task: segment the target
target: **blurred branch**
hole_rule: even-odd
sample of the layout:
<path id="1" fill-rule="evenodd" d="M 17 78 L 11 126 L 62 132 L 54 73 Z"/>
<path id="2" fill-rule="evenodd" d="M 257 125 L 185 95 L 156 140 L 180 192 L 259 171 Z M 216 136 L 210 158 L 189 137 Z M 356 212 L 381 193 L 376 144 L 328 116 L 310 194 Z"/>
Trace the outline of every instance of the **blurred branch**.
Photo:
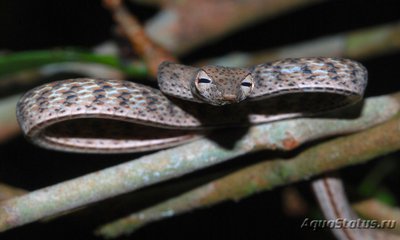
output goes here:
<path id="1" fill-rule="evenodd" d="M 131 0 L 129 1 L 145 5 L 151 5 L 158 6 L 168 4 L 166 3 L 173 1 L 177 1 L 175 0 Z"/>
<path id="2" fill-rule="evenodd" d="M 198 65 L 204 65 L 206 61 L 209 64 L 214 64 L 234 66 L 248 66 L 276 60 L 281 58 L 324 56 L 331 57 L 335 56 L 356 59 L 363 59 L 384 54 L 390 52 L 400 50 L 400 21 L 370 28 L 352 31 L 336 35 L 324 37 L 296 44 L 269 50 L 259 51 L 255 53 L 234 53 L 212 59 L 204 60 L 198 63 Z"/>
<path id="3" fill-rule="evenodd" d="M 20 97 L 20 95 L 15 95 L 10 97 L 1 99 L 0 102 L 0 143 L 2 143 L 8 139 L 16 135 L 20 132 L 20 129 L 16 119 L 16 114 L 15 116 L 16 108 L 16 103 Z"/>
<path id="4" fill-rule="evenodd" d="M 388 229 L 386 230 L 394 231 L 394 233 L 400 234 L 400 226 L 398 223 L 400 223 L 400 209 L 397 207 L 391 207 L 380 202 L 374 199 L 368 199 L 370 200 L 365 200 L 354 204 L 352 205 L 353 207 L 357 213 L 365 218 L 370 219 L 375 219 L 380 221 L 385 220 L 392 220 L 396 222 L 397 224 L 396 224 L 394 229 Z"/>
<path id="5" fill-rule="evenodd" d="M 103 0 L 104 5 L 112 12 L 114 19 L 117 23 L 128 39 L 131 43 L 133 48 L 137 54 L 141 56 L 145 62 L 147 67 L 149 70 L 149 74 L 156 79 L 158 66 L 162 61 L 169 61 L 176 62 L 176 59 L 169 53 L 165 50 L 154 43 L 146 34 L 142 27 L 138 21 L 125 7 L 120 0 Z"/>
<path id="6" fill-rule="evenodd" d="M 283 58 L 293 57 L 314 56 L 341 56 L 358 59 L 379 55 L 399 49 L 400 43 L 400 23 L 397 22 L 380 26 L 317 39 L 302 43 L 271 50 L 264 51 L 257 53 L 236 53 L 206 61 L 222 65 L 239 66 L 245 66 L 257 64 Z M 98 54 L 75 49 L 66 49 L 62 50 L 53 50 L 31 51 L 0 55 L 0 85 L 6 84 L 6 79 L 35 78 L 43 73 L 36 69 L 49 64 L 65 62 L 96 63 L 114 68 L 130 77 L 142 78 L 147 75 L 146 68 L 142 63 L 138 62 L 127 64 L 122 63 L 117 55 L 105 54 Z M 140 26 L 135 19 L 128 21 L 132 16 L 131 17 L 126 10 L 122 11 L 121 26 L 129 28 L 131 32 L 130 39 L 140 48 L 139 52 L 147 51 L 148 59 L 154 59 L 153 54 L 157 55 L 163 54 L 158 53 L 157 47 L 152 45 L 151 41 L 147 39 Z M 153 71 L 160 60 L 151 60 L 154 62 Z M 198 64 L 203 65 L 204 61 Z M 66 71 L 70 70 L 66 66 Z"/>
<path id="7" fill-rule="evenodd" d="M 165 5 L 163 9 L 152 19 L 147 22 L 145 28 L 146 32 L 152 40 L 164 47 L 166 49 L 176 54 L 183 54 L 194 48 L 218 38 L 238 29 L 265 18 L 274 16 L 290 10 L 295 10 L 300 7 L 320 2 L 322 0 L 313 0 L 309 1 L 303 0 L 243 0 L 239 1 L 223 0 L 214 1 L 214 0 L 188 0 L 184 1 L 168 1 L 170 4 Z"/>
<path id="8" fill-rule="evenodd" d="M 400 23 L 394 23 L 366 29 L 354 31 L 337 35 L 321 38 L 306 42 L 271 50 L 263 51 L 256 53 L 236 53 L 204 61 L 199 62 L 198 65 L 204 65 L 205 62 L 229 66 L 247 66 L 289 57 L 320 56 L 342 56 L 351 58 L 360 59 L 383 54 L 400 48 Z M 27 81 L 45 75 L 48 68 L 38 69 L 50 64 L 63 63 L 68 62 L 98 64 L 115 69 L 130 77 L 141 78 L 147 76 L 147 72 L 146 67 L 140 62 L 134 62 L 129 64 L 125 64 L 120 61 L 119 57 L 111 54 L 100 54 L 74 49 L 66 49 L 62 50 L 52 50 L 30 51 L 7 54 L 0 55 L 0 86 L 4 86 L 15 80 L 22 81 Z M 78 68 L 71 69 L 69 65 L 60 65 L 59 70 L 67 72 L 76 70 Z M 90 68 L 88 67 L 88 73 L 90 73 Z M 81 69 L 86 68 L 82 65 Z"/>
<path id="9" fill-rule="evenodd" d="M 34 221 L 54 214 L 108 198 L 189 173 L 233 158 L 247 153 L 265 149 L 281 149 L 290 150 L 307 141 L 328 136 L 352 132 L 370 127 L 388 119 L 398 112 L 400 107 L 400 93 L 387 96 L 372 98 L 365 102 L 360 117 L 355 119 L 319 119 L 315 118 L 305 119 L 294 119 L 264 124 L 250 127 L 247 133 L 235 142 L 234 146 L 228 150 L 210 139 L 202 139 L 180 146 L 144 156 L 140 158 L 74 179 L 38 190 L 25 195 L 5 201 L 0 206 L 0 230 L 2 231 Z M 379 138 L 381 142 L 375 146 L 367 149 L 352 149 L 351 156 L 358 155 L 352 159 L 344 158 L 340 160 L 335 158 L 341 156 L 341 152 L 330 155 L 326 158 L 312 157 L 305 160 L 308 164 L 286 169 L 277 169 L 270 177 L 280 177 L 275 184 L 282 184 L 296 180 L 306 178 L 324 171 L 364 161 L 374 156 L 392 151 L 395 147 L 390 140 L 383 138 L 396 133 L 395 129 L 388 132 L 384 132 L 378 135 L 371 134 L 370 141 Z M 242 194 L 235 194 L 233 198 L 240 198 L 254 192 L 250 186 L 243 193 L 243 188 L 236 188 Z M 218 133 L 225 139 L 234 139 L 235 131 L 227 131 Z M 256 178 L 263 178 L 264 174 L 254 169 L 252 175 Z M 326 151 L 340 151 L 336 147 L 341 145 L 328 145 Z M 277 161 L 274 166 L 280 166 L 286 161 Z M 364 138 L 362 142 L 369 143 Z"/>
<path id="10" fill-rule="evenodd" d="M 23 195 L 24 194 L 28 192 L 26 191 L 21 189 L 8 185 L 0 183 L 0 202 L 14 197 Z"/>
<path id="11" fill-rule="evenodd" d="M 312 176 L 325 172 L 351 165 L 363 163 L 376 157 L 396 151 L 400 148 L 400 115 L 396 115 L 393 119 L 380 125 L 352 135 L 337 138 L 314 146 L 307 149 L 291 159 L 269 159 L 265 161 L 240 170 L 171 199 L 98 228 L 97 233 L 107 238 L 128 234 L 137 229 L 151 222 L 181 214 L 197 208 L 213 205 L 226 200 L 239 200 L 253 194 L 297 181 L 308 179 Z"/>
<path id="12" fill-rule="evenodd" d="M 142 77 L 146 76 L 146 69 L 141 65 L 137 64 L 133 65 L 134 64 L 126 65 L 122 64 L 117 56 L 109 55 L 104 55 L 73 49 L 65 49 L 63 50 L 52 50 L 30 51 L 0 55 L 0 79 L 8 75 L 17 73 L 24 70 L 32 69 L 41 67 L 45 65 L 63 62 L 77 62 L 96 63 L 101 64 L 118 69 L 129 76 L 136 77 Z"/>

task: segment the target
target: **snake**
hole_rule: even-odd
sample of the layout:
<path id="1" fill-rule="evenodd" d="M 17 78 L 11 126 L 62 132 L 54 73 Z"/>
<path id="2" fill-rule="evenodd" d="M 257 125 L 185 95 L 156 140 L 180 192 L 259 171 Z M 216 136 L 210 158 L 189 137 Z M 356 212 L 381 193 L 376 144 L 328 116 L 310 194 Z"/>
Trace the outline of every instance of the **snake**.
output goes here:
<path id="1" fill-rule="evenodd" d="M 213 65 L 198 67 L 169 62 L 164 62 L 159 65 L 157 78 L 159 89 L 147 85 L 121 80 L 115 80 L 80 78 L 57 81 L 39 86 L 25 93 L 17 103 L 17 118 L 23 132 L 31 142 L 45 148 L 66 151 L 89 153 L 121 153 L 145 151 L 170 147 L 190 141 L 214 129 L 242 127 L 284 119 L 316 115 L 353 104 L 362 99 L 367 83 L 367 69 L 360 63 L 350 59 L 323 57 L 304 57 L 283 59 L 248 67 L 229 67 Z"/>
<path id="2" fill-rule="evenodd" d="M 209 65 L 201 67 L 195 67 L 165 61 L 159 65 L 157 78 L 159 89 L 145 85 L 128 81 L 81 78 L 51 82 L 37 87 L 25 93 L 17 103 L 17 118 L 25 136 L 34 143 L 42 147 L 55 150 L 86 153 L 124 153 L 156 150 L 183 144 L 203 136 L 212 129 L 228 129 L 232 127 L 248 127 L 252 125 L 296 117 L 314 116 L 345 107 L 362 100 L 367 83 L 367 70 L 362 64 L 349 59 L 322 57 L 306 57 L 302 58 L 289 58 L 244 68 Z M 354 215 L 347 202 L 341 181 L 330 177 L 314 180 L 314 191 L 327 218 L 332 219 L 342 218 L 355 219 Z M 333 232 L 338 239 L 365 239 L 371 236 L 375 239 L 386 239 L 386 235 L 378 238 L 375 232 L 357 230 L 347 231 L 346 229 Z"/>

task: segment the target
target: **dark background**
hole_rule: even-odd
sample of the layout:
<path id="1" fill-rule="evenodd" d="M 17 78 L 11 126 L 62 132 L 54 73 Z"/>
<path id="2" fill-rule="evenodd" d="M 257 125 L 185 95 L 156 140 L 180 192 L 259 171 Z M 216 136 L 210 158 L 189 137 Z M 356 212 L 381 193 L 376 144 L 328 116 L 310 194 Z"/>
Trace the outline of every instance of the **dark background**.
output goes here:
<path id="1" fill-rule="evenodd" d="M 398 1 L 363 1 L 327 1 L 273 18 L 232 34 L 193 52 L 183 57 L 182 62 L 188 62 L 228 53 L 232 51 L 255 51 L 279 46 L 351 30 L 374 26 L 400 20 Z M 77 1 L 37 1 L 1 0 L 0 5 L 0 50 L 15 51 L 56 48 L 69 46 L 80 47 L 92 47 L 114 37 L 113 30 L 114 25 L 109 13 L 102 6 L 100 2 L 95 0 Z M 163 221 L 152 224 L 136 232 L 128 239 L 170 239 L 174 238 L 237 239 L 258 239 L 319 238 L 323 232 L 299 229 L 304 217 L 288 217 L 283 212 L 281 193 L 283 188 L 279 188 L 273 191 L 264 192 L 238 202 L 228 202 Z M 170 189 L 170 192 L 153 187 L 99 204 L 90 209 L 46 223 L 35 223 L 0 234 L 0 239 L 25 239 L 35 237 L 43 239 L 90 239 L 95 238 L 92 234 L 93 228 L 114 218 L 123 216 L 132 210 L 141 208 L 166 197 L 176 194 L 208 180 L 205 176 L 211 174 L 211 179 L 224 174 L 226 170 L 234 169 L 246 164 L 260 160 L 274 153 L 262 152 L 208 169 L 190 175 L 161 185 L 161 189 Z M 126 160 L 133 159 L 136 155 L 86 155 L 62 153 L 40 149 L 27 142 L 23 137 L 19 136 L 0 146 L 0 181 L 26 189 L 33 190 L 116 164 Z M 392 52 L 381 56 L 372 57 L 361 61 L 369 70 L 369 82 L 367 96 L 379 95 L 399 91 L 399 66 L 400 52 Z M 365 165 L 347 168 L 342 171 L 343 176 L 349 185 L 356 184 L 376 163 L 372 162 Z M 155 14 L 158 9 L 129 3 L 130 10 L 143 21 Z M 313 209 L 315 203 L 309 189 L 308 181 L 295 184 Z M 398 190 L 399 176 L 392 176 L 387 182 L 389 188 Z M 182 181 L 192 182 L 189 186 L 173 187 L 169 183 L 174 183 L 182 185 Z M 147 196 L 146 201 L 140 201 L 141 196 Z"/>

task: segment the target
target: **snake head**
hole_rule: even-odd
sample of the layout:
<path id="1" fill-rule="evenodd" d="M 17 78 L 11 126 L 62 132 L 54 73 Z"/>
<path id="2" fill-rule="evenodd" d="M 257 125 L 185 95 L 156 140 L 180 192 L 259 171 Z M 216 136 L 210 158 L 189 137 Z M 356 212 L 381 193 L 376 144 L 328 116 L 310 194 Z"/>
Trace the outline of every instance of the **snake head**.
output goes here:
<path id="1" fill-rule="evenodd" d="M 203 101 L 210 104 L 219 106 L 228 104 L 237 103 L 247 98 L 251 94 L 254 84 L 253 78 L 249 70 L 241 68 L 232 68 L 217 66 L 206 66 L 199 70 L 194 80 L 192 88 L 192 93 Z"/>

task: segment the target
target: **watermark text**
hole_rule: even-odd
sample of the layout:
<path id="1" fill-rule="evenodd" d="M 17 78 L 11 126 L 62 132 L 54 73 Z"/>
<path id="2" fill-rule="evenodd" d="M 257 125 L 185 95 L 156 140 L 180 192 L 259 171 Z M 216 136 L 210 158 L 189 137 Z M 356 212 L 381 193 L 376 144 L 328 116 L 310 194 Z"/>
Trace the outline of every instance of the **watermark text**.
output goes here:
<path id="1" fill-rule="evenodd" d="M 309 228 L 314 231 L 318 229 L 342 229 L 346 228 L 351 229 L 394 229 L 396 226 L 396 220 L 375 220 L 359 219 L 361 218 L 356 219 L 352 219 L 340 218 L 332 220 L 319 219 L 315 219 L 305 218 L 303 222 L 300 227 L 303 228 Z"/>

